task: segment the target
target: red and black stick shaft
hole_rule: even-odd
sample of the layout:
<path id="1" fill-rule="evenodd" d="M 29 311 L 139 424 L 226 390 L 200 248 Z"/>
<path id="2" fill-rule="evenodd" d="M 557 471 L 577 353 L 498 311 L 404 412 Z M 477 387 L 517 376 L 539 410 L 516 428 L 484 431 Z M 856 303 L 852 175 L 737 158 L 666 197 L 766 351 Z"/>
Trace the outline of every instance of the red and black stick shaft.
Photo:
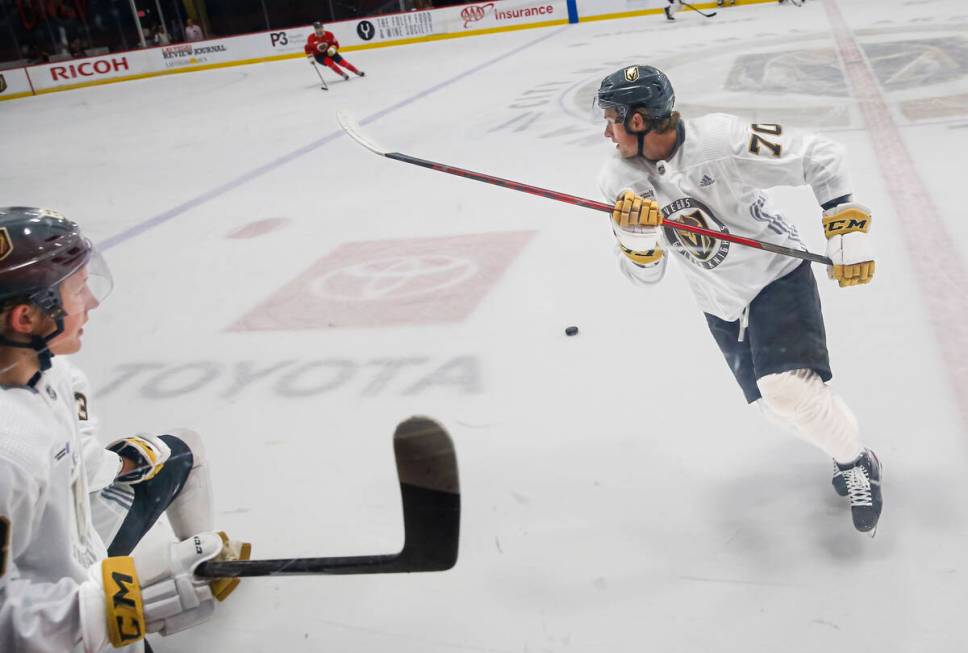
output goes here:
<path id="1" fill-rule="evenodd" d="M 570 204 L 611 214 L 614 206 L 600 202 L 519 182 L 415 157 L 397 152 L 381 152 L 385 157 L 442 172 Z M 662 225 L 682 231 L 685 231 L 758 249 L 827 265 L 834 264 L 828 257 L 813 253 L 724 232 L 720 232 L 671 220 L 664 220 Z"/>

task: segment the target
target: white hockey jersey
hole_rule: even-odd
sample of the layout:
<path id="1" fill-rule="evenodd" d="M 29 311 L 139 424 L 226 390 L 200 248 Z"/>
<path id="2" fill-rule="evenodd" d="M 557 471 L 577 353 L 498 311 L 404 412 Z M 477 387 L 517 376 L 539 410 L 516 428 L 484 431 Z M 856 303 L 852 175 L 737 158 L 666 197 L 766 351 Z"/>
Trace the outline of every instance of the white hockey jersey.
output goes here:
<path id="1" fill-rule="evenodd" d="M 751 124 L 728 114 L 711 114 L 684 121 L 685 141 L 668 161 L 650 162 L 641 157 L 626 159 L 616 152 L 603 167 L 598 184 L 607 201 L 612 202 L 626 189 L 659 202 L 664 218 L 797 249 L 804 249 L 795 226 L 789 223 L 771 205 L 762 189 L 777 186 L 811 186 L 819 205 L 851 193 L 842 146 L 819 135 L 784 128 L 775 124 Z M 755 296 L 768 284 L 788 273 L 802 262 L 798 259 L 666 227 L 660 228 L 660 243 L 667 254 L 655 268 L 640 268 L 620 253 L 621 270 L 636 283 L 653 283 L 661 277 L 667 258 L 679 259 L 701 310 L 727 321 L 736 321 Z"/>
<path id="2" fill-rule="evenodd" d="M 77 417 L 87 417 L 86 379 L 63 358 L 54 358 L 52 368 L 44 373 L 35 390 L 25 387 L 0 387 L 0 531 L 0 650 L 21 653 L 58 653 L 102 650 L 103 641 L 90 635 L 104 630 L 96 619 L 104 620 L 103 594 L 88 579 L 89 568 L 107 555 L 103 540 L 94 527 L 89 493 L 111 484 L 122 464 L 117 455 L 105 449 L 93 434 L 93 424 Z M 141 643 L 123 650 L 131 652 L 144 650 Z"/>

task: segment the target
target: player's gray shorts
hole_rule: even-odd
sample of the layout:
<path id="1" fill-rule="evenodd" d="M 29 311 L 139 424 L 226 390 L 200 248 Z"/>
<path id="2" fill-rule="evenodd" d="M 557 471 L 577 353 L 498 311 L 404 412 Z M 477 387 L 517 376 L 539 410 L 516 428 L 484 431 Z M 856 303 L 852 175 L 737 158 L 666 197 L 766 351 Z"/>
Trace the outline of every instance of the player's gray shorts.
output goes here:
<path id="1" fill-rule="evenodd" d="M 762 397 L 755 380 L 767 375 L 798 369 L 812 369 L 826 382 L 832 378 L 826 342 L 824 323 L 816 281 L 809 261 L 805 261 L 791 272 L 767 285 L 752 301 L 748 310 L 748 324 L 742 341 L 738 341 L 740 321 L 727 322 L 706 313 L 707 323 L 748 402 L 751 403 Z"/>

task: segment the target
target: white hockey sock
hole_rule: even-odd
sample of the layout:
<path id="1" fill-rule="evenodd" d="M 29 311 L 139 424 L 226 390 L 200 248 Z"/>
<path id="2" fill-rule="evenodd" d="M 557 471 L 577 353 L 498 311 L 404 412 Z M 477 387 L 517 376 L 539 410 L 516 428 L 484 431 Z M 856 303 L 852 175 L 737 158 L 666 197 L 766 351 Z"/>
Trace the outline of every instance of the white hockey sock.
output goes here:
<path id="1" fill-rule="evenodd" d="M 823 450 L 837 462 L 848 463 L 856 460 L 863 450 L 860 443 L 858 423 L 854 415 L 840 397 L 836 396 L 813 370 L 800 369 L 792 371 L 764 376 L 757 381 L 766 408 L 774 419 L 786 425 L 793 427 L 799 436 Z"/>
<path id="2" fill-rule="evenodd" d="M 214 531 L 213 505 L 210 475 L 205 450 L 199 433 L 188 430 L 174 430 L 171 434 L 182 440 L 191 449 L 193 456 L 193 466 L 183 487 L 177 498 L 171 503 L 166 511 L 168 518 L 176 537 L 181 541 L 201 532 Z"/>

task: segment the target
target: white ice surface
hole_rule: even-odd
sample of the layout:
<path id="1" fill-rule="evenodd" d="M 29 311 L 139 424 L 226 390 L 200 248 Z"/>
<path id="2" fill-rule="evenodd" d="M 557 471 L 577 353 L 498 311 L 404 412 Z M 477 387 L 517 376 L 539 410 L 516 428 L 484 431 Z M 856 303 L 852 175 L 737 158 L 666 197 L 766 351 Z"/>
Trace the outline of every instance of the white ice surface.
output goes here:
<path id="1" fill-rule="evenodd" d="M 101 243 L 116 278 L 115 292 L 91 319 L 80 361 L 102 393 L 95 406 L 109 435 L 189 424 L 205 434 L 215 469 L 218 526 L 253 542 L 259 558 L 392 552 L 402 537 L 389 436 L 397 421 L 412 414 L 433 414 L 451 430 L 458 449 L 464 506 L 460 561 L 444 574 L 248 579 L 209 624 L 154 644 L 156 651 L 451 653 L 456 652 L 943 652 L 968 649 L 963 622 L 968 595 L 966 429 L 948 369 L 965 361 L 944 361 L 911 264 L 911 254 L 854 99 L 802 89 L 796 75 L 834 46 L 823 2 L 808 0 L 802 9 L 772 4 L 721 10 L 713 20 L 685 11 L 673 25 L 656 15 L 346 54 L 369 75 L 322 91 L 305 61 L 295 60 L 117 84 L 0 103 L 0 203 L 45 206 L 65 211 Z M 671 75 L 684 113 L 724 109 L 760 121 L 826 130 L 849 148 L 856 198 L 874 208 L 879 271 L 873 285 L 842 290 L 820 277 L 836 389 L 849 402 L 886 467 L 884 518 L 874 541 L 853 532 L 845 504 L 829 487 L 829 460 L 748 409 L 675 268 L 654 290 L 632 288 L 617 272 L 609 229 L 601 214 L 381 159 L 336 133 L 335 111 L 350 109 L 377 140 L 402 152 L 598 199 L 594 179 L 610 147 L 590 118 L 588 95 L 602 76 L 629 62 L 653 63 Z M 535 235 L 467 320 L 457 324 L 245 333 L 227 330 L 240 317 L 342 243 L 519 230 Z M 911 84 L 884 88 L 885 99 L 958 251 L 968 235 L 961 194 L 968 143 L 968 114 L 912 118 L 900 110 L 901 101 L 965 95 L 968 60 L 943 51 L 911 56 L 904 43 L 949 38 L 968 48 L 965 0 L 838 0 L 857 42 L 896 44 L 883 58 L 912 56 Z M 342 361 L 357 373 L 326 391 L 285 397 L 278 379 L 299 360 Z M 806 190 L 773 191 L 816 252 L 823 248 L 816 207 Z M 772 92 L 732 91 L 726 81 L 741 59 L 759 55 L 774 65 Z M 277 230 L 245 241 L 225 237 L 248 223 L 284 217 Z M 420 359 L 385 379 L 378 376 L 385 360 Z M 461 356 L 464 378 L 432 374 Z M 918 82 L 941 66 L 957 71 L 942 81 Z M 582 329 L 575 339 L 561 333 L 571 323 Z"/>

